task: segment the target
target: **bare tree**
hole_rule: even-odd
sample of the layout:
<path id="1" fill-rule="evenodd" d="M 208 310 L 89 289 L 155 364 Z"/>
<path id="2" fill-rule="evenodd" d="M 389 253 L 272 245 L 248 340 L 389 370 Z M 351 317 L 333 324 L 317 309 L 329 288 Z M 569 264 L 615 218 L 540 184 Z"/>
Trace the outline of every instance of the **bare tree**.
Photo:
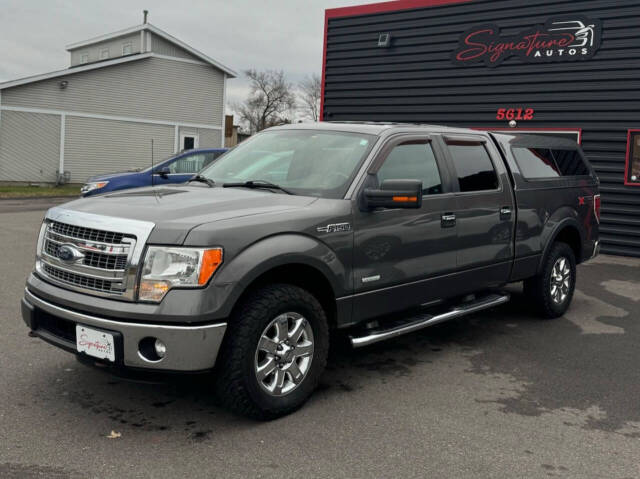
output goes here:
<path id="1" fill-rule="evenodd" d="M 293 86 L 287 82 L 284 72 L 280 70 L 274 70 L 258 71 L 254 69 L 250 69 L 243 72 L 251 80 L 250 93 L 247 99 L 235 107 L 242 121 L 248 124 L 249 130 L 253 133 L 272 126 L 291 122 L 290 115 L 295 106 L 295 97 Z"/>
<path id="2" fill-rule="evenodd" d="M 298 85 L 300 91 L 301 109 L 305 117 L 309 118 L 314 121 L 318 121 L 319 119 L 321 92 L 321 80 L 320 75 L 314 74 L 304 78 Z"/>

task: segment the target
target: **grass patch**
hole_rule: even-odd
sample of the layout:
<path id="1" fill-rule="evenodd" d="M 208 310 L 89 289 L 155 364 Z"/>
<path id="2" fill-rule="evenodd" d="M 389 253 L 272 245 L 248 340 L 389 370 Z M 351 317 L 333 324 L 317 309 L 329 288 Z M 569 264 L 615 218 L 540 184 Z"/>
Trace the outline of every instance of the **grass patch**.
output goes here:
<path id="1" fill-rule="evenodd" d="M 62 186 L 0 186 L 0 198 L 16 198 L 39 197 L 54 197 L 67 196 L 71 197 L 80 195 L 80 185 L 64 185 Z"/>

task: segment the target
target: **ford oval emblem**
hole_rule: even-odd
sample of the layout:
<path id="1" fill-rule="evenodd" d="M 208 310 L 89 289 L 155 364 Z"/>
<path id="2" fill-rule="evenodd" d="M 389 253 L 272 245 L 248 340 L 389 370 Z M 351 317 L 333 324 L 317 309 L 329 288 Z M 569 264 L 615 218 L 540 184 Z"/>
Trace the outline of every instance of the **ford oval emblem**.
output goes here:
<path id="1" fill-rule="evenodd" d="M 60 246 L 57 253 L 57 257 L 61 260 L 68 263 L 73 262 L 80 259 L 85 256 L 76 248 L 72 245 L 65 244 Z"/>

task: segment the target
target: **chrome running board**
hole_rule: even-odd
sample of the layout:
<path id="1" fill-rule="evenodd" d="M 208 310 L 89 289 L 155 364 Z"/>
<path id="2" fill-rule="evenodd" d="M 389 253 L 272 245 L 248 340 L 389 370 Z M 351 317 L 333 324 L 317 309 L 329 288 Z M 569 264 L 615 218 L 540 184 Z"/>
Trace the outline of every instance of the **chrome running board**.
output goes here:
<path id="1" fill-rule="evenodd" d="M 456 307 L 448 311 L 438 315 L 426 314 L 422 314 L 409 318 L 402 324 L 386 329 L 379 328 L 367 331 L 361 336 L 350 336 L 351 345 L 355 348 L 362 347 L 422 329 L 449 320 L 506 303 L 510 298 L 509 294 L 491 294 Z"/>

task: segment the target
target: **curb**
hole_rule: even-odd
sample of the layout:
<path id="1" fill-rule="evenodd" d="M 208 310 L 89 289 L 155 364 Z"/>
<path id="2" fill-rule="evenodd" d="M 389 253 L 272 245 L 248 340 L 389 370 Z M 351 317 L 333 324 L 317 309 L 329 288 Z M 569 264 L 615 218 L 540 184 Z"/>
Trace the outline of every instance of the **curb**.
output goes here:
<path id="1" fill-rule="evenodd" d="M 71 200 L 80 198 L 80 195 L 76 196 L 27 196 L 5 197 L 0 197 L 0 202 L 6 201 L 25 200 L 36 200 L 40 199 L 45 200 L 62 200 L 66 199 Z"/>

